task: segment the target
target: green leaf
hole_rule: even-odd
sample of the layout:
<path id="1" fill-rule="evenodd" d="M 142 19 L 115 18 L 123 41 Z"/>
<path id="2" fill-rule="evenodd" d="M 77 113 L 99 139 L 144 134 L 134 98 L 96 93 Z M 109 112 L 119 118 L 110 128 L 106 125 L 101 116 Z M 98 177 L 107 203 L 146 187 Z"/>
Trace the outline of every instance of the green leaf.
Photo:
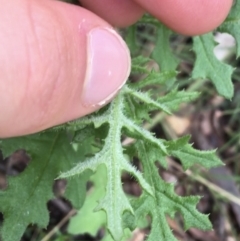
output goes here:
<path id="1" fill-rule="evenodd" d="M 131 234 L 130 230 L 124 230 L 124 235 L 121 241 L 127 241 L 131 240 Z M 100 241 L 115 241 L 110 234 L 106 234 L 105 237 Z"/>
<path id="2" fill-rule="evenodd" d="M 169 93 L 162 97 L 160 97 L 156 100 L 154 100 L 149 92 L 143 92 L 137 91 L 126 86 L 125 87 L 125 91 L 129 94 L 136 98 L 143 103 L 147 104 L 151 110 L 161 110 L 168 114 L 171 114 L 171 111 L 178 109 L 178 108 L 180 104 L 192 101 L 199 97 L 199 93 L 197 92 L 191 92 L 179 91 L 176 89 L 173 90 Z"/>
<path id="3" fill-rule="evenodd" d="M 84 173 L 77 176 L 75 176 L 70 179 L 68 179 L 64 196 L 70 201 L 74 208 L 78 209 L 81 208 L 84 203 L 86 195 L 86 185 L 92 173 L 92 172 L 89 171 Z M 86 154 L 87 154 L 93 150 L 92 145 L 91 147 L 92 141 L 88 139 L 93 137 L 89 136 L 85 140 L 80 143 L 82 144 L 75 144 L 77 143 L 72 144 L 72 146 L 75 152 L 75 154 L 78 158 L 78 160 L 84 160 Z M 83 134 L 85 134 L 85 129 L 83 129 Z M 88 129 L 92 130 L 91 128 Z M 79 132 L 76 133 L 80 134 Z"/>
<path id="4" fill-rule="evenodd" d="M 205 79 L 208 78 L 212 81 L 216 88 L 219 94 L 229 99 L 233 97 L 233 86 L 232 82 L 231 77 L 233 71 L 232 67 L 219 61 L 215 56 L 213 51 L 215 44 L 213 38 L 212 33 L 211 33 L 200 36 L 194 37 L 194 44 L 193 48 L 196 54 L 196 60 L 193 71 L 192 76 L 195 80 L 197 78 L 201 78 Z"/>
<path id="5" fill-rule="evenodd" d="M 190 138 L 190 137 L 191 136 L 188 135 L 184 136 L 180 138 L 174 140 L 168 141 L 167 140 L 166 144 L 168 147 L 169 152 L 181 149 L 185 147 L 187 145 L 188 145 Z"/>
<path id="6" fill-rule="evenodd" d="M 221 161 L 216 155 L 215 150 L 209 151 L 202 151 L 194 149 L 190 144 L 186 144 L 184 147 L 180 148 L 178 147 L 174 150 L 168 150 L 171 154 L 173 156 L 179 158 L 183 166 L 184 170 L 185 170 L 194 165 L 194 164 L 198 164 L 203 166 L 209 169 L 210 168 L 218 166 L 223 164 L 222 163 Z"/>
<path id="7" fill-rule="evenodd" d="M 161 24 L 157 29 L 157 35 L 156 48 L 153 50 L 152 57 L 158 64 L 160 68 L 161 72 L 166 71 L 175 71 L 177 66 L 178 66 L 178 61 L 174 55 L 171 48 L 169 44 L 169 40 L 170 36 L 173 33 L 167 27 Z M 167 85 L 169 89 L 175 81 L 175 78 L 173 78 L 165 85 Z"/>
<path id="8" fill-rule="evenodd" d="M 142 56 L 141 54 L 140 56 L 139 56 L 132 58 L 132 66 L 140 66 L 138 65 L 142 66 L 146 65 L 151 59 L 147 57 Z"/>
<path id="9" fill-rule="evenodd" d="M 150 208 L 153 200 L 152 198 L 156 193 L 156 188 L 167 190 L 169 196 L 166 199 L 166 203 L 169 203 L 168 208 L 165 206 L 156 218 L 152 212 L 153 221 L 159 223 L 160 219 L 165 226 L 164 231 L 159 237 L 173 237 L 171 232 L 166 223 L 165 216 L 166 213 L 173 216 L 177 212 L 182 210 L 182 214 L 185 219 L 185 227 L 194 226 L 192 222 L 197 214 L 195 208 L 196 204 L 199 199 L 194 197 L 180 198 L 175 194 L 172 186 L 168 184 L 164 184 L 159 181 L 159 175 L 154 182 L 158 182 L 160 186 L 154 187 L 152 179 L 148 179 L 144 170 L 144 175 L 146 179 L 131 165 L 123 154 L 123 149 L 121 143 L 122 132 L 138 140 L 144 140 L 147 147 L 148 156 L 140 151 L 143 163 L 148 163 L 151 158 L 156 161 L 160 158 L 159 162 L 166 168 L 166 162 L 165 157 L 169 150 L 171 154 L 178 155 L 174 152 L 179 149 L 185 151 L 189 137 L 182 138 L 175 141 L 167 142 L 157 138 L 148 131 L 144 129 L 132 120 L 128 107 L 128 112 L 124 112 L 124 104 L 136 105 L 141 109 L 147 113 L 148 111 L 142 103 L 154 106 L 157 110 L 162 109 L 162 101 L 167 109 L 174 109 L 183 101 L 188 101 L 198 96 L 198 93 L 190 93 L 180 92 L 175 89 L 167 95 L 156 100 L 152 99 L 151 95 L 143 93 L 125 86 L 104 112 L 93 117 L 84 118 L 76 124 L 72 123 L 66 127 L 70 131 L 72 126 L 76 132 L 78 124 L 81 127 L 86 124 L 92 125 L 96 121 L 98 126 L 108 122 L 109 129 L 103 148 L 95 155 L 78 164 L 70 170 L 61 174 L 59 178 L 66 178 L 84 173 L 87 169 L 95 172 L 101 164 L 106 168 L 107 178 L 106 191 L 105 196 L 101 199 L 97 210 L 105 210 L 107 217 L 107 227 L 114 240 L 121 240 L 124 236 L 124 231 L 126 220 L 122 218 L 125 213 L 133 216 L 137 201 L 130 203 L 126 195 L 122 190 L 121 177 L 121 172 L 126 171 L 135 177 L 138 181 L 143 189 L 144 195 L 144 201 L 149 200 Z M 140 101 L 125 102 L 125 96 L 139 100 Z M 158 174 L 154 162 L 152 162 L 152 175 L 155 171 L 157 176 Z M 173 197 L 178 204 L 170 202 L 169 197 Z M 197 227 L 205 227 L 200 220 Z M 190 210 L 189 213 L 184 212 L 185 209 Z M 156 229 L 154 228 L 152 232 L 154 234 Z M 185 160 L 185 165 L 189 160 Z M 151 167 L 146 167 L 147 171 Z M 155 206 L 152 210 L 157 210 Z M 206 225 L 209 226 L 207 220 Z M 124 220 L 124 225 L 121 221 Z M 156 198 L 160 199 L 160 196 Z"/>
<path id="10" fill-rule="evenodd" d="M 196 92 L 192 92 L 188 91 L 189 92 L 184 91 L 180 91 L 175 88 L 170 92 L 162 97 L 159 97 L 157 101 L 166 107 L 170 113 L 173 111 L 178 109 L 180 104 L 190 102 L 198 98 L 200 94 L 201 93 Z"/>
<path id="11" fill-rule="evenodd" d="M 132 54 L 135 54 L 137 51 L 139 47 L 137 44 L 136 38 L 136 34 L 137 26 L 135 25 L 130 26 L 127 30 L 127 32 L 126 36 L 125 41 L 127 44 Z"/>
<path id="12" fill-rule="evenodd" d="M 138 138 L 138 139 L 142 139 L 149 143 L 150 143 L 156 147 L 157 147 L 163 152 L 161 153 L 167 154 L 167 149 L 163 141 L 160 139 L 155 138 L 152 133 L 140 127 L 134 123 L 130 120 L 126 118 L 124 120 L 124 124 L 125 128 L 129 130 L 129 131 L 134 133 Z"/>
<path id="13" fill-rule="evenodd" d="M 131 68 L 131 73 L 134 74 L 138 74 L 149 73 L 149 69 L 148 71 L 147 68 L 143 65 L 146 65 L 151 59 L 141 56 L 137 56 L 139 57 L 136 57 L 132 59 Z"/>
<path id="14" fill-rule="evenodd" d="M 230 13 L 224 22 L 218 29 L 218 30 L 222 32 L 226 32 L 230 34 L 235 38 L 237 45 L 237 57 L 239 57 L 240 55 L 240 0 L 236 0 L 235 3 L 235 4 L 232 8 Z"/>
<path id="15" fill-rule="evenodd" d="M 139 105 L 139 101 L 137 99 L 133 98 L 129 95 L 125 97 L 125 101 L 128 103 L 125 106 L 125 112 L 126 116 L 128 116 L 136 123 L 141 124 L 143 120 L 151 121 L 151 119 L 149 115 L 148 109 L 149 106 L 145 104 L 142 105 Z M 143 108 L 143 105 L 144 105 L 145 108 Z"/>
<path id="16" fill-rule="evenodd" d="M 105 187 L 107 182 L 107 178 L 105 168 L 101 167 L 100 167 L 95 174 L 91 177 L 91 181 L 92 181 L 94 186 L 91 188 L 84 204 L 78 212 L 70 221 L 69 227 L 68 228 L 68 232 L 75 235 L 77 234 L 81 234 L 88 233 L 93 236 L 97 236 L 97 233 L 100 229 L 101 228 L 106 226 L 106 216 L 104 212 L 102 211 L 94 212 L 94 210 L 97 205 L 98 200 L 100 200 L 103 196 L 105 192 Z"/>
<path id="17" fill-rule="evenodd" d="M 173 78 L 175 78 L 177 73 L 176 71 L 164 71 L 160 73 L 159 72 L 151 71 L 144 79 L 132 84 L 129 84 L 130 87 L 136 89 L 141 89 L 144 87 L 151 85 L 160 85 L 165 84 Z"/>
<path id="18" fill-rule="evenodd" d="M 110 105 L 109 108 L 104 115 L 110 115 L 106 119 L 109 124 L 109 130 L 103 149 L 94 156 L 87 159 L 83 162 L 78 164 L 71 170 L 60 175 L 60 178 L 66 178 L 84 173 L 87 170 L 96 171 L 100 165 L 104 165 L 106 169 L 107 174 L 106 195 L 101 199 L 97 210 L 105 210 L 107 217 L 107 223 L 108 229 L 115 241 L 123 239 L 124 231 L 122 226 L 121 217 L 125 211 L 133 212 L 132 208 L 125 193 L 123 192 L 121 180 L 121 175 L 122 171 L 126 171 L 132 175 L 135 176 L 143 188 L 147 192 L 151 194 L 151 188 L 147 182 L 145 181 L 140 172 L 135 169 L 126 159 L 123 154 L 123 149 L 121 143 L 121 131 L 124 126 L 126 118 L 123 113 L 123 92 L 121 92 Z"/>
<path id="19" fill-rule="evenodd" d="M 180 212 L 184 221 L 184 225 L 185 231 L 191 227 L 195 227 L 200 229 L 205 230 L 211 229 L 211 224 L 208 219 L 207 215 L 203 215 L 197 211 L 196 206 L 199 200 L 199 197 L 181 197 L 177 195 L 174 191 L 174 186 L 171 184 L 165 182 L 160 178 L 157 170 L 155 164 L 156 159 L 152 159 L 151 148 L 145 145 L 142 141 L 138 141 L 136 145 L 138 155 L 140 158 L 143 166 L 145 179 L 150 183 L 153 189 L 154 195 L 150 196 L 145 193 L 138 199 L 133 200 L 132 204 L 134 208 L 135 212 L 136 220 L 140 219 L 145 216 L 150 215 L 152 220 L 151 231 L 148 237 L 147 241 L 153 241 L 157 240 L 166 241 L 176 241 L 178 240 L 174 237 L 166 219 L 166 214 L 173 218 L 176 212 Z"/>
<path id="20" fill-rule="evenodd" d="M 17 176 L 8 178 L 8 188 L 0 193 L 0 209 L 4 216 L 4 222 L 1 231 L 2 241 L 19 241 L 26 227 L 30 224 L 36 224 L 43 228 L 47 227 L 49 220 L 49 214 L 46 205 L 47 201 L 53 198 L 52 187 L 55 178 L 56 178 L 60 171 L 68 170 L 79 157 L 76 156 L 76 153 L 68 142 L 68 138 L 65 132 L 57 132 L 53 133 L 46 133 L 33 135 L 25 137 L 14 138 L 3 140 L 1 146 L 4 156 L 8 156 L 16 150 L 19 149 L 25 149 L 32 159 L 25 171 Z"/>
<path id="21" fill-rule="evenodd" d="M 74 176 L 74 177 L 68 180 L 66 190 L 64 194 L 65 197 L 70 201 L 71 201 L 72 206 L 77 209 L 81 208 L 85 201 L 86 193 L 86 185 L 89 179 L 89 177 L 91 174 L 91 172 L 86 172 L 78 176 Z"/>

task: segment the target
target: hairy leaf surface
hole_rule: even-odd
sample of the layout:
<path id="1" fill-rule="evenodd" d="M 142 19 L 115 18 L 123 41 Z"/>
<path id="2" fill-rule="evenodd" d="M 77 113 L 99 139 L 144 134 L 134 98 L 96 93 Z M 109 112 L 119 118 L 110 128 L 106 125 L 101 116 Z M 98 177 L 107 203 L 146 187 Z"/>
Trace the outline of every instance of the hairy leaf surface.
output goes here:
<path id="1" fill-rule="evenodd" d="M 181 197 L 177 195 L 174 191 L 174 185 L 164 182 L 159 175 L 159 174 L 155 165 L 156 158 L 151 152 L 151 148 L 147 145 L 146 145 L 141 141 L 139 141 L 136 146 L 137 150 L 137 154 L 141 159 L 143 167 L 144 175 L 145 179 L 149 182 L 153 189 L 154 194 L 150 196 L 145 193 L 144 192 L 140 198 L 133 201 L 133 206 L 135 210 L 136 219 L 140 219 L 145 216 L 150 215 L 152 220 L 151 231 L 148 237 L 147 241 L 153 241 L 157 240 L 168 241 L 174 241 L 178 240 L 174 237 L 166 219 L 166 215 L 169 215 L 173 219 L 176 213 L 176 212 L 180 212 L 184 220 L 184 226 L 185 230 L 191 227 L 196 227 L 203 230 L 211 229 L 211 224 L 207 216 L 202 214 L 197 211 L 196 206 L 199 200 L 199 197 Z"/>

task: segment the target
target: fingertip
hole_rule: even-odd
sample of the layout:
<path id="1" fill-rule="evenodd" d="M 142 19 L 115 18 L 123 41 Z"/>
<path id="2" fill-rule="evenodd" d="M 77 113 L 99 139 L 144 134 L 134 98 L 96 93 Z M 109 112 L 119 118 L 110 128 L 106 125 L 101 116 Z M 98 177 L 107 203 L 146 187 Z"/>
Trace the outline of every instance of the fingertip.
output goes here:
<path id="1" fill-rule="evenodd" d="M 105 104 L 111 100 L 116 94 L 120 88 L 124 85 L 130 73 L 131 60 L 130 59 L 130 53 L 125 43 L 121 37 L 111 28 L 93 28 L 88 34 L 88 44 L 87 69 L 84 82 L 83 87 L 82 101 L 85 106 L 101 106 Z"/>
<path id="2" fill-rule="evenodd" d="M 181 0 L 147 0 L 149 1 L 141 0 L 134 0 L 142 6 L 146 8 L 148 12 L 152 14 L 156 17 L 167 26 L 171 29 L 181 34 L 193 36 L 203 34 L 213 30 L 217 27 L 224 21 L 228 14 L 230 10 L 234 0 L 194 0 L 196 1 L 188 0 L 183 1 Z"/>
<path id="3" fill-rule="evenodd" d="M 93 0 L 80 0 L 81 4 L 88 9 L 107 21 L 108 22 L 113 26 L 120 27 L 126 27 L 131 25 L 137 21 L 144 13 L 146 11 L 133 1 L 125 0 L 117 1 L 119 0 L 103 0 L 99 1 Z"/>

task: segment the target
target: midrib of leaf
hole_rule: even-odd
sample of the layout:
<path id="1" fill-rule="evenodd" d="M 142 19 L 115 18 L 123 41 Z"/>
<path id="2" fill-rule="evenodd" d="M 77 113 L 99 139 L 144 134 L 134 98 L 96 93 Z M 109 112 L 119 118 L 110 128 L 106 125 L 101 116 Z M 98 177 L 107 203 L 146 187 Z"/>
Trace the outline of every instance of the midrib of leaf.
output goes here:
<path id="1" fill-rule="evenodd" d="M 148 194 L 152 195 L 152 190 L 149 184 L 144 179 L 140 172 L 136 170 L 133 166 L 129 164 L 123 154 L 123 149 L 121 143 L 121 134 L 122 128 L 129 124 L 123 110 L 124 95 L 127 94 L 124 88 L 112 102 L 109 107 L 103 115 L 108 117 L 107 123 L 109 124 L 109 130 L 102 150 L 93 157 L 86 159 L 84 162 L 80 163 L 71 170 L 60 175 L 60 178 L 64 178 L 76 175 L 81 173 L 88 169 L 95 171 L 99 165 L 104 164 L 107 170 L 107 184 L 105 197 L 100 202 L 98 206 L 95 210 L 103 210 L 106 212 L 107 216 L 108 229 L 115 241 L 121 240 L 123 236 L 122 217 L 123 213 L 126 211 L 133 213 L 133 210 L 122 188 L 121 178 L 121 174 L 123 170 L 136 177 L 142 187 Z M 136 131 L 157 144 L 162 147 L 163 143 L 152 136 L 149 132 L 145 131 L 131 121 L 134 133 Z"/>
<path id="2" fill-rule="evenodd" d="M 119 171 L 119 168 L 117 164 L 117 159 L 116 153 L 118 153 L 120 142 L 121 132 L 122 126 L 122 122 L 120 121 L 122 116 L 122 110 L 123 106 L 121 102 L 119 96 L 114 103 L 113 108 L 111 112 L 113 113 L 113 120 L 111 121 L 110 128 L 110 134 L 113 147 L 113 151 L 111 151 L 111 160 L 114 160 L 109 162 L 111 166 L 110 171 L 111 169 L 110 173 L 108 170 L 108 178 L 111 177 L 108 180 L 108 184 L 110 184 L 111 195 L 113 196 L 113 200 L 117 200 L 117 193 L 114 187 L 118 187 L 119 185 L 119 176 L 120 174 L 115 172 Z M 114 221 L 114 226 L 117 227 L 121 227 L 121 220 L 119 220 L 115 218 Z M 112 214 L 113 212 L 115 217 L 118 217 L 116 204 L 114 201 L 114 210 L 112 210 Z"/>
<path id="3" fill-rule="evenodd" d="M 122 215 L 124 211 L 128 211 L 133 212 L 130 204 L 122 190 L 121 177 L 121 170 L 124 169 L 124 165 L 125 160 L 122 154 L 121 137 L 121 130 L 123 126 L 123 122 L 122 119 L 124 118 L 123 109 L 123 97 L 121 92 L 111 104 L 109 126 L 110 124 L 109 132 L 109 136 L 107 140 L 106 146 L 111 148 L 110 151 L 107 166 L 107 173 L 108 179 L 106 195 L 102 204 L 99 208 L 104 209 L 107 213 L 108 227 L 110 232 L 116 241 L 121 239 L 123 235 L 121 216 L 118 215 Z M 106 200 L 107 196 L 110 200 Z"/>

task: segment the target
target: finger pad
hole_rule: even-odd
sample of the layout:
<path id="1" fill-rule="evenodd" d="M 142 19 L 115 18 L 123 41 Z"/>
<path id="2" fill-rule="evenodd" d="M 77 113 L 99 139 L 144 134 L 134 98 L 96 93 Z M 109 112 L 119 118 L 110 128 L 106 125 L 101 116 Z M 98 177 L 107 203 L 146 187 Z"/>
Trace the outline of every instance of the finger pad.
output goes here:
<path id="1" fill-rule="evenodd" d="M 179 33 L 186 35 L 197 35 L 205 33 L 211 31 L 221 24 L 227 16 L 229 12 L 232 5 L 232 0 L 197 0 L 193 1 L 189 0 L 181 1 L 183 0 L 169 0 L 165 1 L 161 0 L 149 0 L 147 4 L 145 0 L 137 0 L 141 5 L 145 6 L 148 11 L 155 16 L 166 25 L 173 30 Z"/>
<path id="2" fill-rule="evenodd" d="M 125 27 L 130 25 L 134 23 L 143 15 L 144 11 L 140 6 L 133 1 L 125 0 L 117 1 L 119 0 L 103 0 L 99 1 L 93 0 L 80 0 L 81 4 L 88 9 L 104 19 L 114 26 L 119 27 Z"/>

